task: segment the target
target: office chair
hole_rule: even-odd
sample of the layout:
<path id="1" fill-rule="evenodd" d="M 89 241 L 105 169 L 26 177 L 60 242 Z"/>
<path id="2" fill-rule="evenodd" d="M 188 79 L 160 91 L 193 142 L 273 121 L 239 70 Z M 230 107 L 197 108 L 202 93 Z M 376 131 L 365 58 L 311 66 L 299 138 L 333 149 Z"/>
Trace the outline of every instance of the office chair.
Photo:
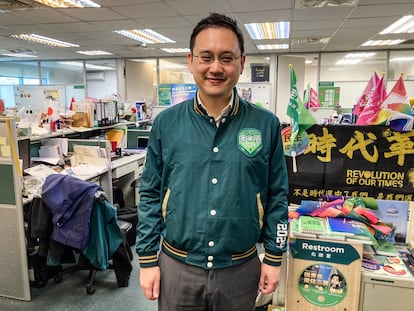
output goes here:
<path id="1" fill-rule="evenodd" d="M 62 283 L 64 275 L 73 273 L 79 271 L 89 271 L 87 279 L 85 286 L 87 295 L 92 295 L 95 293 L 96 289 L 94 285 L 96 273 L 101 270 L 92 265 L 86 256 L 81 252 L 74 250 L 77 254 L 78 258 L 76 264 L 75 264 L 63 269 L 58 273 L 54 277 L 54 283 Z M 122 233 L 123 237 L 123 247 L 128 250 L 128 254 L 129 262 L 133 257 L 132 252 L 129 247 L 126 247 L 126 235 L 131 228 L 132 228 L 132 224 L 124 221 L 118 220 L 117 223 Z M 121 275 L 115 271 L 116 276 L 118 284 L 118 287 L 127 287 L 129 284 L 129 274 L 131 271 L 127 268 L 126 274 Z M 113 262 L 109 262 L 108 269 L 115 269 Z"/>
<path id="2" fill-rule="evenodd" d="M 59 272 L 53 279 L 58 283 L 63 280 L 63 275 L 82 270 L 89 270 L 86 291 L 89 296 L 95 292 L 93 285 L 97 271 L 101 271 L 113 268 L 117 279 L 118 287 L 128 286 L 129 278 L 132 268 L 132 252 L 126 240 L 126 234 L 133 226 L 125 222 L 117 221 L 116 210 L 109 202 L 99 186 L 69 175 L 52 174 L 47 177 L 42 189 L 42 201 L 52 215 L 53 228 L 47 256 L 47 265 L 51 267 L 61 266 L 61 257 L 65 249 L 69 248 L 76 252 L 78 258 L 77 263 Z"/>

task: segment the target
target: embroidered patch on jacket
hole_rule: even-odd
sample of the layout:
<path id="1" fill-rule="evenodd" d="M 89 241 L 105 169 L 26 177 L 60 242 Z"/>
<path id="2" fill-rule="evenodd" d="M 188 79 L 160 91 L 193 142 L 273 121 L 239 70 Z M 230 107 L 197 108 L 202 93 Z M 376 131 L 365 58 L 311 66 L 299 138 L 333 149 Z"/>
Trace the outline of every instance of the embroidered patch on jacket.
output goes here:
<path id="1" fill-rule="evenodd" d="M 250 157 L 252 157 L 256 155 L 262 148 L 262 135 L 260 131 L 256 129 L 252 128 L 245 128 L 247 129 L 243 129 L 238 132 L 238 145 L 240 150 L 245 154 Z"/>

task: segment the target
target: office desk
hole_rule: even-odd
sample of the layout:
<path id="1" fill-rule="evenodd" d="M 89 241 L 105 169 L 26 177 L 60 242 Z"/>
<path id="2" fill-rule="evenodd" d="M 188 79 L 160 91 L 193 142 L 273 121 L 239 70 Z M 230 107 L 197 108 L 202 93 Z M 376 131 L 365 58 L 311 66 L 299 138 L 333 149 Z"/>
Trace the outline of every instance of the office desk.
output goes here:
<path id="1" fill-rule="evenodd" d="M 117 159 L 112 161 L 112 179 L 116 180 L 117 186 L 123 191 L 125 203 L 126 206 L 137 206 L 139 199 L 138 187 L 131 187 L 132 182 L 138 181 L 143 171 L 146 153 L 141 153 L 139 154 L 132 154 L 127 156 L 125 155 Z"/>

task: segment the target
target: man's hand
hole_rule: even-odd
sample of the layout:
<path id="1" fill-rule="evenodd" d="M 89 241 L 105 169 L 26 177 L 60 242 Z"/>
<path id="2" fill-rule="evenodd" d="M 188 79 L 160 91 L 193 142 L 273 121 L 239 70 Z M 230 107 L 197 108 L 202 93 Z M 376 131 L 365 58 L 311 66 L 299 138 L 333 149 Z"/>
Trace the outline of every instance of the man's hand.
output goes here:
<path id="1" fill-rule="evenodd" d="M 160 290 L 160 269 L 158 266 L 154 266 L 156 267 L 142 268 L 140 270 L 140 282 L 141 288 L 146 298 L 150 300 L 154 300 L 158 299 Z"/>
<path id="2" fill-rule="evenodd" d="M 264 294 L 269 294 L 275 291 L 277 288 L 279 284 L 280 276 L 280 266 L 271 266 L 267 264 L 263 263 L 261 265 L 261 274 L 259 284 L 259 290 Z"/>

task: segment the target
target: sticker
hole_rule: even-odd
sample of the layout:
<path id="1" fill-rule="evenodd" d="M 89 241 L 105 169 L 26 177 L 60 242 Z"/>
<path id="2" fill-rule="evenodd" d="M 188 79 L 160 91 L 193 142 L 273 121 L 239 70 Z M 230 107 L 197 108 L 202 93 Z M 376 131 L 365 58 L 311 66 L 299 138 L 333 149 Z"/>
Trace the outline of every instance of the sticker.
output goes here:
<path id="1" fill-rule="evenodd" d="M 298 287 L 300 294 L 309 302 L 314 305 L 324 307 L 334 306 L 342 301 L 346 297 L 347 291 L 347 286 L 346 281 L 342 273 L 336 267 L 326 264 L 316 264 L 307 267 L 301 274 L 299 278 Z"/>
<path id="2" fill-rule="evenodd" d="M 239 131 L 238 136 L 238 142 L 239 148 L 243 153 L 249 157 L 253 157 L 260 152 L 263 146 L 262 141 L 262 136 L 260 131 L 256 129 L 252 128 L 247 128 Z"/>
<path id="3" fill-rule="evenodd" d="M 0 137 L 0 145 L 6 145 L 6 137 Z"/>
<path id="4" fill-rule="evenodd" d="M 308 146 L 309 142 L 309 140 L 307 132 L 305 131 L 300 132 L 296 137 L 293 143 L 292 144 L 290 139 L 291 135 L 291 126 L 286 126 L 281 132 L 282 139 L 284 154 L 287 156 L 292 156 L 292 154 L 299 155 L 304 153 Z"/>

